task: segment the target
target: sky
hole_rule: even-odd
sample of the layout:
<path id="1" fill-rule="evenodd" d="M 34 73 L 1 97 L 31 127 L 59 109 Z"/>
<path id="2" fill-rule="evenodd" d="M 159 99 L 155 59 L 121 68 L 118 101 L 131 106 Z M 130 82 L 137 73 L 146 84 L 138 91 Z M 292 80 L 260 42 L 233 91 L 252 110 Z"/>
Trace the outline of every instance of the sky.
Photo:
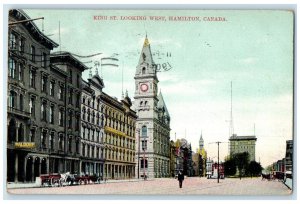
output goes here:
<path id="1" fill-rule="evenodd" d="M 192 10 L 188 11 L 179 10 L 52 10 L 25 10 L 31 18 L 44 17 L 44 21 L 35 21 L 36 25 L 47 35 L 61 46 L 53 51 L 67 51 L 82 56 L 103 53 L 91 58 L 78 58 L 91 68 L 94 75 L 96 71 L 94 63 L 102 58 L 114 56 L 119 59 L 117 67 L 111 66 L 103 66 L 98 73 L 103 77 L 105 86 L 104 92 L 121 100 L 122 91 L 128 90 L 128 95 L 133 99 L 135 86 L 134 75 L 146 34 L 149 40 L 155 63 L 169 65 L 167 71 L 163 70 L 157 74 L 159 81 L 158 88 L 162 93 L 171 117 L 171 139 L 186 138 L 192 145 L 193 152 L 198 148 L 201 131 L 204 141 L 204 145 L 209 157 L 216 160 L 217 152 L 217 146 L 215 142 L 220 141 L 225 143 L 220 144 L 220 159 L 223 161 L 228 152 L 229 125 L 231 105 L 231 81 L 232 83 L 232 106 L 234 133 L 240 136 L 255 134 L 257 138 L 256 147 L 256 161 L 260 161 L 263 167 L 285 157 L 286 140 L 293 139 L 293 16 L 291 12 L 283 11 Z M 177 17 L 197 17 L 198 21 L 173 21 Z M 223 21 L 206 21 L 208 17 L 220 17 Z M 163 20 L 151 20 L 150 16 L 161 16 Z M 82 79 L 87 79 L 90 71 L 85 71 Z M 101 61 L 109 63 L 113 61 Z M 173 20 L 168 19 L 173 16 Z"/>

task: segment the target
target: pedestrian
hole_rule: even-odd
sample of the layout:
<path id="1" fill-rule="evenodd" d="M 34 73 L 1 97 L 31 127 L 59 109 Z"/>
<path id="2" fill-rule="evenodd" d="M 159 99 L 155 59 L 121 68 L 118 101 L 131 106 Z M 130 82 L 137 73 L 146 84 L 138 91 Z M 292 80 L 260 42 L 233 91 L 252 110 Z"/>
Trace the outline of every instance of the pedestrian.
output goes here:
<path id="1" fill-rule="evenodd" d="M 180 170 L 178 174 L 179 187 L 182 188 L 182 183 L 184 179 L 184 176 L 182 172 Z"/>

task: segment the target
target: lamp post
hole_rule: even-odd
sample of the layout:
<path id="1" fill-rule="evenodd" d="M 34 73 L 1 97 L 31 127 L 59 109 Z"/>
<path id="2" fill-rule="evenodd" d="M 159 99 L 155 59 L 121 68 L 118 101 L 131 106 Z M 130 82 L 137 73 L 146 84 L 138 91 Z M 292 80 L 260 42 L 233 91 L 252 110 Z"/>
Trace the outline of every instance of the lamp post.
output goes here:
<path id="1" fill-rule="evenodd" d="M 138 162 L 138 170 L 137 168 L 138 172 L 137 170 L 138 176 L 138 180 L 139 178 L 139 174 L 140 166 L 139 165 L 140 161 L 140 157 L 139 159 L 140 155 L 140 129 L 138 128 L 136 129 L 138 133 L 138 160 L 137 158 Z"/>
<path id="2" fill-rule="evenodd" d="M 228 143 L 226 142 L 222 142 L 218 141 L 216 142 L 212 142 L 218 144 L 218 157 L 217 170 L 217 180 L 219 184 L 219 144 L 222 143 Z M 210 142 L 209 144 L 211 144 Z"/>
<path id="3" fill-rule="evenodd" d="M 145 159 L 145 147 L 142 147 L 144 155 L 143 156 L 143 176 L 144 180 L 146 180 L 145 177 L 145 167 L 146 169 L 145 164 L 146 164 Z M 144 142 L 145 144 L 145 139 Z"/>

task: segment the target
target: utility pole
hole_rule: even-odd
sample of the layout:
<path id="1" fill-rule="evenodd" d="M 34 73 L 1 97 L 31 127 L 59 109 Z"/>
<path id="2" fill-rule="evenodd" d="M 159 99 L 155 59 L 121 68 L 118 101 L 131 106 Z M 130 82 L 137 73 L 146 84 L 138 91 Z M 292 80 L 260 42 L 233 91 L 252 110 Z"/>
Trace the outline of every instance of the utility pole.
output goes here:
<path id="1" fill-rule="evenodd" d="M 216 142 L 212 142 L 208 144 L 210 144 L 214 143 L 218 144 L 218 157 L 217 170 L 217 180 L 219 184 L 219 144 L 222 143 L 229 143 L 227 142 L 222 142 L 218 141 Z"/>
<path id="2" fill-rule="evenodd" d="M 139 159 L 140 155 L 140 129 L 138 128 L 136 129 L 138 133 L 138 160 L 137 158 L 138 164 L 138 170 L 137 168 L 138 172 L 137 171 L 138 174 L 138 180 L 139 178 L 139 174 L 140 166 L 139 165 L 140 161 L 140 157 Z"/>

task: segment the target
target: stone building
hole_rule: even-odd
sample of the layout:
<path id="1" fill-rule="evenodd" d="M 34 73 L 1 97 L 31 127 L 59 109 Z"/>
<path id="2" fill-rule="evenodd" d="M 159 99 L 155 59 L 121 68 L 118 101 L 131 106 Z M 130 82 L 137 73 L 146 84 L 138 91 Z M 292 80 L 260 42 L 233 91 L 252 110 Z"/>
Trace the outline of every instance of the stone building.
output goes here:
<path id="1" fill-rule="evenodd" d="M 176 149 L 176 145 L 174 141 L 172 139 L 170 142 L 170 166 L 169 164 L 170 170 L 170 176 L 173 177 L 176 175 L 176 156 L 177 158 Z"/>
<path id="2" fill-rule="evenodd" d="M 235 155 L 233 154 L 247 152 L 249 153 L 249 161 L 255 161 L 255 150 L 256 142 L 257 138 L 254 136 L 238 136 L 235 134 L 233 134 L 229 139 L 230 156 Z"/>
<path id="3" fill-rule="evenodd" d="M 50 133 L 49 140 L 50 149 L 49 162 L 49 173 L 65 173 L 63 172 L 77 173 L 81 172 L 80 158 L 81 148 L 81 103 L 82 85 L 81 80 L 82 72 L 88 68 L 81 62 L 68 52 L 56 52 L 50 54 L 50 60 L 53 73 L 56 73 L 56 77 L 49 81 L 49 86 L 52 90 L 50 95 L 53 95 L 54 103 L 49 104 L 49 112 L 50 118 L 53 117 L 53 124 L 57 125 L 54 133 Z M 46 124 L 45 126 L 51 127 L 51 121 L 50 124 Z"/>
<path id="4" fill-rule="evenodd" d="M 58 136 L 57 130 L 59 126 L 58 122 L 54 120 L 52 106 L 57 107 L 56 99 L 53 93 L 53 85 L 58 86 L 58 83 L 51 83 L 57 78 L 50 65 L 50 51 L 59 45 L 41 32 L 27 14 L 18 9 L 9 10 L 9 23 L 14 22 L 14 25 L 9 25 L 8 34 L 9 38 L 8 57 L 8 78 L 7 101 L 7 182 L 14 182 L 34 181 L 36 176 L 49 171 L 49 153 L 52 143 Z M 26 24 L 17 22 L 27 20 Z"/>
<path id="5" fill-rule="evenodd" d="M 138 161 L 136 165 L 136 176 L 139 178 L 145 174 L 148 178 L 161 177 L 166 177 L 170 176 L 170 157 L 169 153 L 170 147 L 170 116 L 161 92 L 158 94 L 158 81 L 155 63 L 153 59 L 149 42 L 146 36 L 143 46 L 137 67 L 136 66 L 135 81 L 134 107 L 138 117 L 136 127 L 137 128 L 136 147 L 136 161 Z"/>
<path id="6" fill-rule="evenodd" d="M 102 80 L 97 73 L 96 75 L 92 76 L 86 81 L 82 80 L 82 87 L 81 108 L 82 106 L 81 115 L 81 174 L 90 175 L 95 175 L 103 177 L 104 165 L 104 125 L 103 106 L 101 102 L 102 89 L 104 88 L 104 84 Z"/>
<path id="7" fill-rule="evenodd" d="M 110 179 L 126 179 L 135 177 L 135 147 L 136 139 L 135 135 L 137 114 L 130 108 L 132 105 L 131 99 L 128 96 L 127 90 L 125 96 L 120 103 L 117 99 L 110 96 L 103 92 L 100 98 L 101 102 L 101 108 L 104 118 L 104 142 L 105 146 L 104 151 L 105 164 L 104 171 L 104 177 Z"/>
<path id="8" fill-rule="evenodd" d="M 285 171 L 288 171 L 293 172 L 293 140 L 287 140 L 286 143 L 286 148 L 285 163 Z"/>

